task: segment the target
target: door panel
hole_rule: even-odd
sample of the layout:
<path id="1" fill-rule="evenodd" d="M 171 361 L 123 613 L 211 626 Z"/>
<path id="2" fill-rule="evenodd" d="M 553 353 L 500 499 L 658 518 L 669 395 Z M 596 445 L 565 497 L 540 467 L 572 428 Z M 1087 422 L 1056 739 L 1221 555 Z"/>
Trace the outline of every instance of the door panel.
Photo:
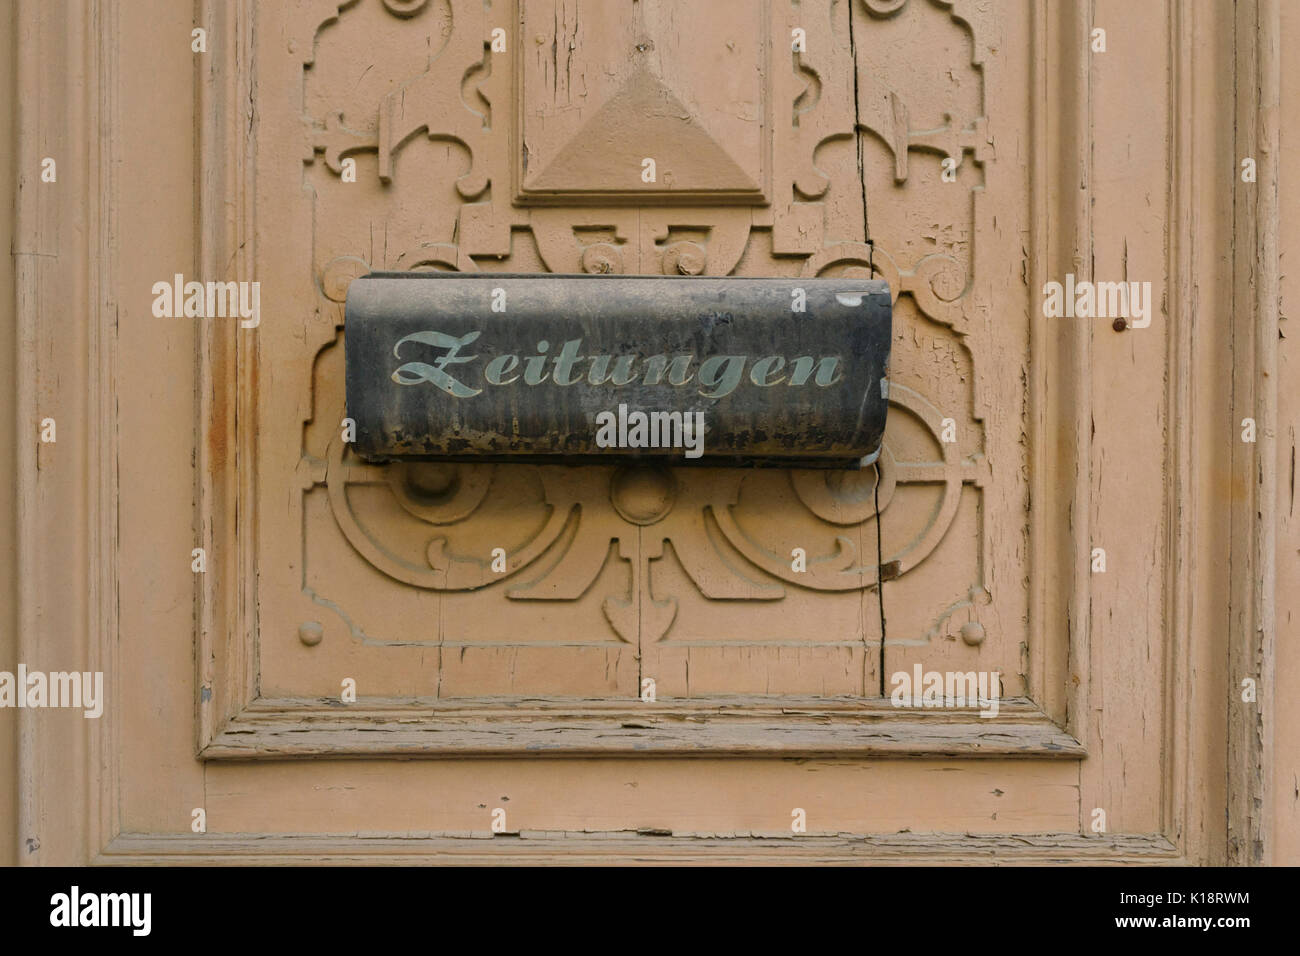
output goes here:
<path id="1" fill-rule="evenodd" d="M 879 698 L 883 687 L 877 565 L 898 562 L 888 593 L 884 671 L 931 665 L 1002 673 L 1006 697 L 1028 698 L 1024 518 L 1029 453 L 1021 439 L 1028 289 L 1015 275 L 1027 169 L 1009 167 L 992 202 L 985 183 L 997 152 L 985 118 L 982 50 L 969 23 L 939 9 L 883 13 L 862 5 L 832 4 L 808 20 L 809 51 L 785 54 L 800 10 L 765 3 L 727 17 L 679 3 L 555 3 L 527 7 L 377 3 L 260 11 L 253 50 L 283 82 L 258 88 L 265 101 L 250 140 L 263 202 L 250 266 L 262 277 L 276 320 L 238 343 L 235 367 L 258 372 L 236 388 L 257 391 L 256 598 L 260 695 L 275 698 L 326 697 L 348 675 L 365 698 L 453 701 L 483 697 L 634 700 L 646 678 L 664 699 L 707 700 L 726 695 Z M 880 469 L 882 526 L 876 529 L 875 474 L 487 465 L 364 464 L 341 441 L 345 284 L 365 268 L 765 275 L 884 275 L 897 293 L 891 423 Z M 1024 107 L 1008 102 L 1003 137 L 1013 155 L 1028 136 Z M 914 75 L 912 63 L 934 60 L 932 33 L 952 56 L 948 74 Z M 994 550 L 1007 586 L 992 592 L 983 572 Z M 996 512 L 985 498 L 993 460 L 1001 466 Z M 960 161 L 955 184 L 940 183 L 944 151 Z M 870 29 L 873 43 L 855 60 L 853 34 Z M 492 548 L 509 555 L 506 573 L 491 570 Z M 302 627 L 325 636 L 312 646 L 293 639 Z M 656 160 L 656 181 L 642 183 L 643 158 Z M 807 570 L 794 570 L 795 548 L 807 554 Z"/>
<path id="2" fill-rule="evenodd" d="M 206 596 L 231 637 L 227 654 L 201 629 L 201 677 L 216 693 L 200 751 L 207 760 L 260 755 L 598 753 L 1000 754 L 1077 761 L 1086 729 L 1068 707 L 1078 681 L 1063 672 L 1077 600 L 1052 576 L 1081 546 L 1069 516 L 1087 489 L 1046 490 L 1043 510 L 1030 509 L 1031 490 L 1087 451 L 1056 444 L 1080 431 L 1089 383 L 1078 372 L 1088 333 L 1034 329 L 1036 272 L 1054 253 L 1033 212 L 1071 222 L 1087 211 L 1044 195 L 1061 155 L 1031 106 L 1066 93 L 1025 88 L 1036 45 L 1032 18 L 944 4 L 764 3 L 714 17 L 685 2 L 481 4 L 449 2 L 306 4 L 256 12 L 245 41 L 258 70 L 254 123 L 218 113 L 211 135 L 236 144 L 259 206 L 230 220 L 239 266 L 261 279 L 269 320 L 252 335 L 219 338 L 207 427 L 234 419 L 235 459 L 203 463 L 229 493 L 212 497 L 205 525 L 226 530 L 239 567 L 236 594 Z M 888 427 L 879 469 L 848 472 L 523 465 L 365 464 L 342 442 L 346 283 L 368 269 L 786 276 L 884 276 L 896 295 Z M 1004 699 L 998 713 L 895 705 L 895 673 L 984 673 Z M 355 682 L 357 701 L 340 707 L 344 683 Z M 1158 508 L 1146 508 L 1152 534 L 1162 533 Z M 495 548 L 507 554 L 505 573 L 491 568 Z"/>
<path id="3" fill-rule="evenodd" d="M 1261 45 L 1269 2 L 1209 5 L 947 0 L 386 0 L 200 1 L 193 13 L 212 41 L 205 53 L 155 48 L 157 30 L 188 34 L 191 11 L 163 2 L 99 0 L 25 10 L 36 45 L 16 74 L 54 97 L 20 138 L 24 151 L 66 155 L 66 193 L 23 191 L 15 208 L 15 300 L 24 358 L 19 422 L 54 414 L 76 439 L 20 459 L 17 638 L 4 654 L 85 661 L 118 688 L 102 725 L 14 722 L 13 762 L 23 771 L 14 813 L 33 862 L 200 860 L 768 859 L 776 835 L 788 859 L 1209 861 L 1258 855 L 1287 818 L 1273 787 L 1272 703 L 1234 711 L 1243 674 L 1271 689 L 1272 575 L 1295 567 L 1260 529 L 1275 518 L 1286 457 L 1276 421 L 1276 208 L 1221 184 L 1243 155 L 1258 155 L 1264 183 L 1277 149 L 1251 91 L 1277 80 Z M 888 423 L 879 466 L 864 471 L 364 462 L 344 442 L 347 283 L 370 270 L 778 277 L 883 277 L 894 292 Z M 147 289 L 174 276 L 260 282 L 261 323 L 156 318 Z M 1042 289 L 1064 279 L 1152 282 L 1150 326 L 1045 316 Z M 999 708 L 918 706 L 890 699 L 899 674 L 995 674 Z M 1263 421 L 1259 445 L 1237 447 L 1244 416 Z M 66 567 L 89 579 L 88 597 L 67 597 Z M 496 808 L 520 841 L 489 840 Z"/>

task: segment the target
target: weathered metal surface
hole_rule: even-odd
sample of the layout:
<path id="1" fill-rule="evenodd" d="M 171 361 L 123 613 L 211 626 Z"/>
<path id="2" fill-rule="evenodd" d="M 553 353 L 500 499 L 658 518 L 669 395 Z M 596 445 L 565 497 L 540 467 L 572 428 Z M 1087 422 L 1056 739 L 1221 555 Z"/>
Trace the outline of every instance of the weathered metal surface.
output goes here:
<path id="1" fill-rule="evenodd" d="M 345 339 L 347 410 L 356 425 L 354 451 L 368 459 L 576 459 L 646 457 L 715 464 L 855 467 L 878 452 L 885 424 L 891 311 L 888 285 L 882 280 L 376 273 L 352 281 L 347 294 Z"/>

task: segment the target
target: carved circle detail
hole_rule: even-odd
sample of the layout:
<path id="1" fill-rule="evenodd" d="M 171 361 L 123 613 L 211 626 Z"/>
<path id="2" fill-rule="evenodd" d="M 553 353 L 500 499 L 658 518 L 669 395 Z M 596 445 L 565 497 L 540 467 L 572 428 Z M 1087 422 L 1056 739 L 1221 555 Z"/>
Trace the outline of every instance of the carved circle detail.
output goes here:
<path id="1" fill-rule="evenodd" d="M 429 0 L 383 0 L 385 7 L 396 16 L 404 18 L 409 18 L 419 13 L 427 4 Z"/>
<path id="2" fill-rule="evenodd" d="M 662 519 L 672 509 L 676 496 L 676 481 L 670 470 L 662 466 L 637 464 L 620 468 L 612 475 L 610 497 L 615 510 L 626 520 L 637 525 L 650 525 Z"/>
<path id="3" fill-rule="evenodd" d="M 877 17 L 884 18 L 894 17 L 906 4 L 908 0 L 864 0 L 864 5 L 871 14 Z"/>
<path id="4" fill-rule="evenodd" d="M 584 249 L 582 256 L 582 265 L 584 272 L 592 274 L 622 274 L 624 270 L 622 252 L 616 245 L 609 243 L 594 243 Z"/>
<path id="5" fill-rule="evenodd" d="M 921 534 L 883 562 L 898 561 L 897 577 L 907 573 L 929 557 L 947 533 L 958 510 L 964 482 L 974 479 L 954 444 L 941 441 L 943 415 L 924 396 L 896 383 L 890 384 L 888 400 L 892 408 L 911 414 L 926 428 L 940 455 L 938 460 L 898 460 L 886 443 L 881 453 L 883 482 L 899 485 L 922 484 L 942 486 L 940 500 Z M 851 535 L 837 534 L 837 554 L 802 573 L 792 573 L 789 563 L 743 530 L 731 512 L 735 499 L 720 495 L 713 504 L 713 515 L 723 535 L 749 562 L 790 583 L 823 590 L 844 590 L 874 586 L 878 573 L 874 556 L 863 555 Z M 871 478 L 866 475 L 837 479 L 794 471 L 788 473 L 800 500 L 821 519 L 837 524 L 857 524 L 874 516 Z M 885 489 L 882 483 L 882 510 Z"/>
<path id="6" fill-rule="evenodd" d="M 669 245 L 665 250 L 662 260 L 662 272 L 667 275 L 676 275 L 697 276 L 704 273 L 707 259 L 706 250 L 699 244 L 688 240 Z"/>
<path id="7" fill-rule="evenodd" d="M 331 509 L 340 530 L 363 559 L 388 576 L 412 586 L 440 590 L 471 590 L 499 581 L 531 563 L 554 544 L 569 523 L 577 502 L 561 494 L 547 497 L 551 512 L 540 531 L 524 546 L 510 554 L 510 568 L 505 575 L 492 571 L 477 555 L 465 556 L 451 552 L 445 533 L 429 538 L 426 549 L 427 563 L 415 563 L 394 554 L 349 503 L 349 485 L 386 486 L 403 509 L 428 524 L 443 525 L 469 519 L 486 496 L 495 465 L 489 464 L 455 464 L 452 478 L 436 469 L 443 463 L 369 463 L 352 455 L 348 444 L 334 438 L 327 447 L 325 479 Z M 418 466 L 431 464 L 435 467 L 409 479 L 405 473 Z"/>
<path id="8" fill-rule="evenodd" d="M 941 302 L 954 302 L 966 292 L 967 279 L 964 268 L 954 259 L 944 256 L 929 256 L 918 263 L 915 269 L 916 274 L 928 283 L 930 289 Z"/>
<path id="9" fill-rule="evenodd" d="M 322 268 L 320 276 L 321 291 L 329 300 L 341 303 L 346 301 L 347 289 L 352 279 L 365 275 L 371 271 L 369 264 L 359 257 L 353 256 L 340 256 L 333 259 Z"/>
<path id="10" fill-rule="evenodd" d="M 877 478 L 875 467 L 868 466 L 857 470 L 842 469 L 826 470 L 799 470 L 791 472 L 791 482 L 802 503 L 819 518 L 838 525 L 856 525 L 868 520 L 876 514 L 875 487 Z M 884 511 L 896 490 L 897 474 L 895 458 L 888 446 L 883 446 L 878 463 L 880 474 L 880 511 Z"/>
<path id="11" fill-rule="evenodd" d="M 389 485 L 397 501 L 405 510 L 424 521 L 434 524 L 450 524 L 464 519 L 481 504 L 491 482 L 492 464 L 467 464 L 436 462 L 391 463 L 387 469 Z"/>

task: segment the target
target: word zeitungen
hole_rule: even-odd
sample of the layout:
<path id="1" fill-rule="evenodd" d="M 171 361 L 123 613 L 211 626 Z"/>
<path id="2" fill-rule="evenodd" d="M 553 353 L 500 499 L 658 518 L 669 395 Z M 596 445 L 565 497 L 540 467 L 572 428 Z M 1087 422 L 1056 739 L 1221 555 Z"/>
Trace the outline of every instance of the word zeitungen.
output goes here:
<path id="1" fill-rule="evenodd" d="M 748 355 L 712 355 L 699 363 L 698 371 L 691 367 L 697 358 L 694 354 L 641 356 L 634 354 L 581 356 L 582 338 L 565 341 L 556 355 L 548 356 L 549 344 L 545 339 L 537 342 L 537 355 L 523 357 L 513 354 L 500 354 L 489 360 L 482 371 L 482 381 L 489 385 L 506 386 L 521 380 L 526 386 L 542 385 L 549 377 L 552 384 L 563 387 L 579 384 L 626 386 L 639 380 L 645 385 L 687 386 L 694 377 L 703 396 L 716 399 L 729 394 L 744 380 L 748 364 L 748 380 L 758 388 L 779 385 L 804 386 L 811 377 L 817 386 L 826 387 L 841 381 L 839 356 L 786 358 L 778 355 L 762 356 L 751 362 Z M 454 365 L 467 365 L 480 359 L 478 355 L 462 355 L 460 350 L 477 340 L 482 332 L 476 330 L 459 337 L 433 330 L 413 333 L 398 340 L 393 349 L 396 358 L 407 343 L 416 343 L 446 350 L 431 363 L 412 361 L 399 366 L 390 377 L 401 386 L 428 382 L 457 398 L 470 398 L 483 392 L 454 377 L 447 369 Z"/>

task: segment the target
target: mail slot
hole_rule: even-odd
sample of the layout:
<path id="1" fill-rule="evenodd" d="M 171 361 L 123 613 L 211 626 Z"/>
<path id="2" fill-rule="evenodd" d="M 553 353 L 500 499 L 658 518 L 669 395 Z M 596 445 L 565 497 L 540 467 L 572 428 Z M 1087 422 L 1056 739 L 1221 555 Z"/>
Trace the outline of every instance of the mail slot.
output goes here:
<path id="1" fill-rule="evenodd" d="M 632 457 L 714 465 L 857 467 L 878 455 L 886 417 L 892 299 L 885 281 L 848 278 L 806 279 L 410 273 L 375 273 L 352 280 L 346 297 L 345 332 L 347 412 L 355 423 L 354 452 L 369 460 L 424 459 L 580 462 Z"/>

